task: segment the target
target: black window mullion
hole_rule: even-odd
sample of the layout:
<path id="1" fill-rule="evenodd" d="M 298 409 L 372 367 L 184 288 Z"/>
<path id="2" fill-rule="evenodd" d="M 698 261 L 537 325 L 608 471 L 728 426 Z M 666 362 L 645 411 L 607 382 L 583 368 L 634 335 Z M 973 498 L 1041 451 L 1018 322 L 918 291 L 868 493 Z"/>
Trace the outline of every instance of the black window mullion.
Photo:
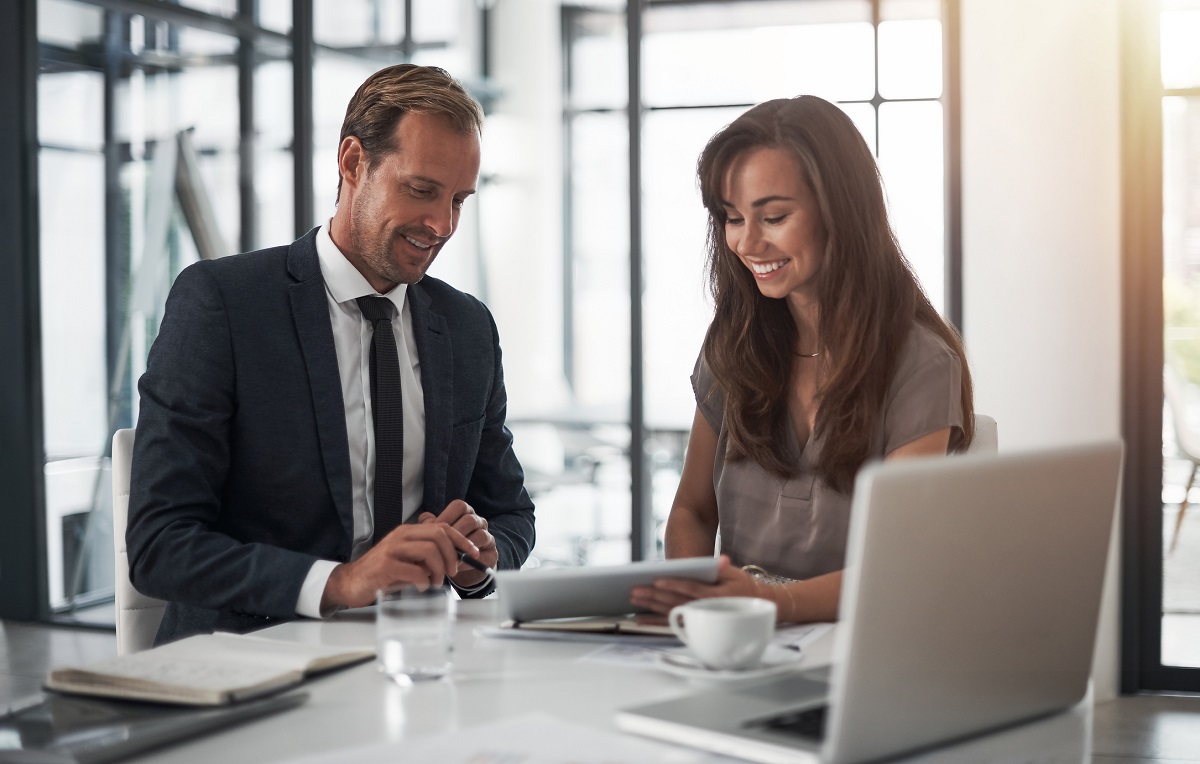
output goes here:
<path id="1" fill-rule="evenodd" d="M 314 41 L 313 0 L 293 0 L 293 28 L 292 33 L 294 130 L 293 134 L 294 174 L 295 235 L 299 237 L 305 233 L 313 223 L 315 216 L 313 154 L 313 83 Z"/>
<path id="2" fill-rule="evenodd" d="M 5 361 L 0 376 L 0 481 L 6 495 L 0 507 L 0 619 L 37 620 L 48 618 L 48 582 L 45 564 L 45 511 L 42 461 L 43 451 L 38 255 L 37 112 L 37 55 L 36 2 L 0 3 L 0 115 L 0 228 L 6 232 L 8 244 L 0 253 L 0 357 Z"/>

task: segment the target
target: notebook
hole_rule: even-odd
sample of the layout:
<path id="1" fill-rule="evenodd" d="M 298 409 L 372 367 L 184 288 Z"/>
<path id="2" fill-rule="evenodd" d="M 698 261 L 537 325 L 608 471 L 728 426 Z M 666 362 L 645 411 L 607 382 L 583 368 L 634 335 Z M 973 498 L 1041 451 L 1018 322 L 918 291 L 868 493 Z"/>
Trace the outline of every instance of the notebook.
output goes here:
<path id="1" fill-rule="evenodd" d="M 1117 441 L 1022 453 L 984 454 L 887 462 L 864 467 L 856 480 L 833 666 L 827 676 L 804 672 L 629 708 L 617 713 L 617 725 L 624 730 L 756 761 L 855 764 L 936 746 L 1067 709 L 1084 697 L 1088 686 L 1123 453 Z"/>

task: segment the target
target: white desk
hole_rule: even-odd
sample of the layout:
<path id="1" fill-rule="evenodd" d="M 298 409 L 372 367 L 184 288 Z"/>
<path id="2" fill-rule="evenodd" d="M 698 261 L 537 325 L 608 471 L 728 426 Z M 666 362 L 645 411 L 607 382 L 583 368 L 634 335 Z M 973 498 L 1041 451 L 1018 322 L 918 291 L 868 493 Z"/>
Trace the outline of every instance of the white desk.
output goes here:
<path id="1" fill-rule="evenodd" d="M 460 601 L 453 678 L 406 688 L 397 686 L 368 663 L 317 678 L 305 686 L 312 696 L 304 706 L 141 757 L 135 761 L 232 764 L 282 761 L 374 743 L 400 742 L 451 731 L 467 733 L 470 727 L 539 713 L 611 732 L 614 712 L 622 707 L 674 697 L 697 689 L 696 685 L 649 667 L 623 667 L 577 660 L 602 645 L 591 643 L 476 637 L 475 628 L 497 623 L 497 601 Z M 967 762 L 1090 762 L 1091 704 L 1086 701 L 1070 713 L 904 761 L 944 764 Z M 368 620 L 335 620 L 326 622 L 304 621 L 279 625 L 260 633 L 274 638 L 338 645 L 373 644 L 374 624 Z M 809 647 L 803 663 L 815 666 L 829 663 L 832 631 Z"/>

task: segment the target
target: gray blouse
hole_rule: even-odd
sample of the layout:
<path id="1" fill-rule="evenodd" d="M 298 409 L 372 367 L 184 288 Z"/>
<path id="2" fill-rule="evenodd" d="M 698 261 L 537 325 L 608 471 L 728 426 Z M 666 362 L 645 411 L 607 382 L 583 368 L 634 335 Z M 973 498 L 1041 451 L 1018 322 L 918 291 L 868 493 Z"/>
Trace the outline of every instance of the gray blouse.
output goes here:
<path id="1" fill-rule="evenodd" d="M 718 508 L 721 553 L 728 554 L 736 565 L 755 564 L 774 574 L 802 580 L 844 568 L 851 495 L 837 492 L 816 477 L 813 466 L 823 446 L 823 438 L 811 438 L 802 449 L 790 426 L 789 451 L 798 468 L 794 477 L 785 480 L 765 470 L 750 458 L 727 462 L 728 434 L 723 427 L 724 398 L 701 352 L 691 379 L 699 410 L 718 436 L 713 476 Z M 950 436 L 952 445 L 961 435 L 963 416 L 961 401 L 961 364 L 957 355 L 931 329 L 915 323 L 898 361 L 897 370 L 885 400 L 883 420 L 868 459 L 882 458 L 894 449 L 944 427 L 960 428 Z"/>

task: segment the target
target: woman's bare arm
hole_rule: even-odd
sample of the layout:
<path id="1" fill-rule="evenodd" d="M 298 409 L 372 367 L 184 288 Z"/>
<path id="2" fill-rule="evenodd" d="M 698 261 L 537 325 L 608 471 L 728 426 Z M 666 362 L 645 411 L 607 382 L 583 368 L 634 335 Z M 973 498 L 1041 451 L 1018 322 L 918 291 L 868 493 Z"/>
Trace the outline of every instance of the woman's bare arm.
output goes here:
<path id="1" fill-rule="evenodd" d="M 697 409 L 687 447 L 681 479 L 668 517 L 665 535 L 665 553 L 667 558 L 710 556 L 714 554 L 718 520 L 716 496 L 713 484 L 713 473 L 717 444 L 717 435 Z"/>

